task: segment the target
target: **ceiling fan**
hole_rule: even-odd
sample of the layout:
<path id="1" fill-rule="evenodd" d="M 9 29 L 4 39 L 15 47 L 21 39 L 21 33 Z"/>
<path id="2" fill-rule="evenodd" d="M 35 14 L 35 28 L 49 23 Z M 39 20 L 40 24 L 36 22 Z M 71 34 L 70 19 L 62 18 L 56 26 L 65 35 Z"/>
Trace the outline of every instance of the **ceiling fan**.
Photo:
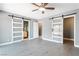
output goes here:
<path id="1" fill-rule="evenodd" d="M 35 3 L 33 3 L 31 4 L 38 7 L 39 8 L 31 11 L 33 12 L 38 10 L 42 11 L 42 14 L 44 14 L 46 9 L 49 10 L 54 10 L 56 8 L 52 7 L 45 7 L 49 4 L 47 3 L 42 3 L 39 5 Z"/>

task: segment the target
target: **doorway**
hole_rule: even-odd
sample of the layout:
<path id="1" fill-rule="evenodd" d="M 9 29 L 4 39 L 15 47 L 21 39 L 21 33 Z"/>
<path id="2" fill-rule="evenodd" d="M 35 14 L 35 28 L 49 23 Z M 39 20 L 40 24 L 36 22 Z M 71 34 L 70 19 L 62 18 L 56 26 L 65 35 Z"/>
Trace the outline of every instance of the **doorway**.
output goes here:
<path id="1" fill-rule="evenodd" d="M 23 21 L 23 36 L 24 40 L 28 40 L 29 36 L 29 22 L 27 21 Z"/>
<path id="2" fill-rule="evenodd" d="M 42 38 L 42 23 L 39 23 L 39 38 Z"/>
<path id="3" fill-rule="evenodd" d="M 69 44 L 74 45 L 74 40 L 75 42 L 74 38 L 75 40 L 74 36 L 74 32 L 75 34 L 74 29 L 74 16 L 68 16 L 70 17 L 65 17 L 63 23 L 63 43 L 65 44 Z"/>

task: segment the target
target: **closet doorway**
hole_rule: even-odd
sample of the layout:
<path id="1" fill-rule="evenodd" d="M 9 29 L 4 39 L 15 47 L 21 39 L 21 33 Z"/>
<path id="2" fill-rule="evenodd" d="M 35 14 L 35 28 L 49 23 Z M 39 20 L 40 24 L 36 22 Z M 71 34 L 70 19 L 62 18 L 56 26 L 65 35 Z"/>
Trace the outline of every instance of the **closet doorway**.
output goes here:
<path id="1" fill-rule="evenodd" d="M 38 24 L 39 30 L 39 38 L 42 38 L 42 23 L 40 23 Z"/>
<path id="2" fill-rule="evenodd" d="M 75 16 L 73 14 L 72 16 L 64 17 L 63 26 L 63 43 L 65 44 L 69 44 L 74 45 L 75 37 L 74 33 L 75 35 Z"/>
<path id="3" fill-rule="evenodd" d="M 29 38 L 29 21 L 25 20 L 23 22 L 23 36 L 24 40 L 28 40 Z"/>

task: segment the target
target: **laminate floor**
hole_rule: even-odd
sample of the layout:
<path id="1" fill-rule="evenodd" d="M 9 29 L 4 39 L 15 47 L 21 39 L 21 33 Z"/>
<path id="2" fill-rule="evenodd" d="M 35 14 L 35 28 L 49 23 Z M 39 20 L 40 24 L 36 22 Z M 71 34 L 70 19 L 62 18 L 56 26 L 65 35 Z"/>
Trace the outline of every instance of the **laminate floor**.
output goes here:
<path id="1" fill-rule="evenodd" d="M 27 40 L 29 41 L 25 40 L 21 42 L 16 43 L 3 46 L 0 46 L 0 56 L 79 56 L 79 48 L 74 47 L 72 43 L 73 42 L 67 42 L 66 44 L 66 42 L 63 44 L 59 44 L 52 42 L 47 41 L 40 39 L 35 39 L 31 40 Z"/>

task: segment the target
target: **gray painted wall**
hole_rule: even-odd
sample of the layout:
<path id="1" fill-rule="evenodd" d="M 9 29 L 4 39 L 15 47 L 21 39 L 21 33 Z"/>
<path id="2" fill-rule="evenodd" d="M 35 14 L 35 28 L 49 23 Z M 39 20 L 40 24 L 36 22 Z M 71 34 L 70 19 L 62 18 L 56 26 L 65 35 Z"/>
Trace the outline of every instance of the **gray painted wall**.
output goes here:
<path id="1" fill-rule="evenodd" d="M 75 41 L 75 45 L 78 45 L 79 47 L 79 12 L 77 12 L 76 17 L 76 23 L 75 21 L 76 25 L 76 28 L 75 39 L 76 37 Z"/>
<path id="2" fill-rule="evenodd" d="M 8 17 L 8 13 L 7 13 L 0 11 L 0 43 L 10 42 L 12 38 L 12 33 L 11 35 L 12 31 L 11 27 L 12 29 L 12 26 L 11 24 L 13 23 L 11 23 L 12 21 L 10 17 Z"/>
<path id="3" fill-rule="evenodd" d="M 52 30 L 51 25 L 51 20 L 50 22 L 49 18 L 43 18 L 45 19 L 41 19 L 43 20 L 42 25 L 42 37 L 45 38 L 50 39 L 51 41 L 52 37 L 52 32 L 51 28 Z"/>
<path id="4" fill-rule="evenodd" d="M 30 21 L 30 38 L 33 38 L 33 21 Z"/>

